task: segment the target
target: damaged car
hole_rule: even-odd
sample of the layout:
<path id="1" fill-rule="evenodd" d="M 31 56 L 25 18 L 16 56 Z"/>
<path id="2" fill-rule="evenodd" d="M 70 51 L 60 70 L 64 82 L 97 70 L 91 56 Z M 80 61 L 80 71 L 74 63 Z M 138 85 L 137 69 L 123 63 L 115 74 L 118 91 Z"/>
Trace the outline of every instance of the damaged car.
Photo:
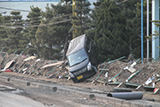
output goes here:
<path id="1" fill-rule="evenodd" d="M 85 34 L 82 35 L 75 38 L 70 41 L 68 49 L 66 55 L 68 60 L 69 66 L 69 73 L 73 82 L 79 82 L 84 80 L 96 74 L 97 70 L 98 61 L 97 57 L 96 46 L 94 42 Z"/>

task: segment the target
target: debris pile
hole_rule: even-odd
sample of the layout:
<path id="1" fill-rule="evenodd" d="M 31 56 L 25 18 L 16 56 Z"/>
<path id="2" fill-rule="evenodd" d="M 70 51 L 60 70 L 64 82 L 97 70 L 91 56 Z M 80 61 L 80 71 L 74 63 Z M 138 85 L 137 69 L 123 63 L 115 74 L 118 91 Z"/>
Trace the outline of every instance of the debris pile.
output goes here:
<path id="1" fill-rule="evenodd" d="M 146 59 L 144 59 L 142 64 L 140 59 L 135 59 L 131 61 L 124 61 L 124 57 L 121 57 L 121 58 L 110 61 L 105 62 L 101 64 L 99 64 L 97 74 L 86 80 L 86 82 L 91 82 L 92 84 L 96 83 L 100 83 L 106 85 L 117 85 L 117 89 L 119 87 L 127 86 L 131 86 L 138 90 L 141 88 L 154 89 L 159 89 L 160 87 L 160 62 L 155 59 L 149 61 Z M 2 53 L 0 55 L 0 62 L 1 72 L 13 72 L 20 73 L 33 76 L 41 76 L 52 79 L 52 78 L 56 78 L 60 79 L 64 78 L 69 80 L 70 78 L 69 74 L 68 65 L 65 65 L 66 61 L 50 60 L 39 59 L 34 56 L 27 56 L 20 54 L 21 55 L 13 54 L 10 55 Z"/>
<path id="2" fill-rule="evenodd" d="M 62 79 L 62 76 L 66 76 L 68 72 L 68 71 L 67 67 L 64 67 L 63 65 L 65 61 L 51 60 L 38 59 L 34 56 L 29 56 L 12 54 L 10 55 L 6 54 L 5 56 L 0 55 L 1 71 L 2 72 L 7 72 L 9 69 L 11 73 L 12 72 L 13 72 L 25 74 L 33 76 L 43 76 L 49 78 L 55 77 L 59 78 L 61 77 Z"/>

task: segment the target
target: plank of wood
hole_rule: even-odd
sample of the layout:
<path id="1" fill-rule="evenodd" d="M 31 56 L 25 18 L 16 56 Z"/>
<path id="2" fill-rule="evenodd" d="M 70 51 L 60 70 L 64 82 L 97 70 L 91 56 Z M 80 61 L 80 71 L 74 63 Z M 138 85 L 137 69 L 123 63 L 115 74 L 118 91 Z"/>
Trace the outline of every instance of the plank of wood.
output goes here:
<path id="1" fill-rule="evenodd" d="M 58 62 L 45 65 L 40 68 L 43 69 L 48 67 L 57 66 L 58 66 L 62 64 L 63 63 L 65 62 L 63 61 L 58 61 Z"/>
<path id="2" fill-rule="evenodd" d="M 119 88 L 123 83 L 122 81 L 116 88 Z"/>
<path id="3" fill-rule="evenodd" d="M 109 71 L 109 69 L 100 69 L 102 68 L 98 69 L 98 70 L 102 70 L 105 71 L 103 70 Z"/>
<path id="4" fill-rule="evenodd" d="M 137 70 L 132 67 L 128 68 L 128 70 L 132 73 L 136 71 Z"/>
<path id="5" fill-rule="evenodd" d="M 36 57 L 37 56 L 33 56 L 29 57 L 23 60 L 25 61 L 32 60 L 30 59 L 35 59 Z"/>

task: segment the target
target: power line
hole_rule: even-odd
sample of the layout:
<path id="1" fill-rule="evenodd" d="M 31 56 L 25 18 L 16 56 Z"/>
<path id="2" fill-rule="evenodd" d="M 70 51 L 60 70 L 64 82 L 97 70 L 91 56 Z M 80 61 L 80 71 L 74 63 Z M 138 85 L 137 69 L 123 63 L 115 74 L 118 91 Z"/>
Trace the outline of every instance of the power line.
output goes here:
<path id="1" fill-rule="evenodd" d="M 39 27 L 52 25 L 66 22 L 71 21 L 71 19 L 67 19 L 69 20 L 65 20 L 51 23 L 38 25 L 28 26 L 8 26 L 0 25 L 0 27 L 11 28 L 26 28 Z"/>
<path id="2" fill-rule="evenodd" d="M 54 17 L 46 19 L 45 21 L 50 20 L 52 20 L 58 18 L 62 18 L 63 17 L 73 15 L 71 14 L 65 14 L 67 15 L 63 15 L 59 17 Z M 41 21 L 41 19 L 39 20 L 35 20 L 28 22 L 27 20 L 27 23 L 30 23 L 37 22 Z M 17 24 L 25 24 L 26 22 L 14 22 Z M 14 23 L 12 23 L 3 23 L 3 25 L 10 25 Z"/>
<path id="3" fill-rule="evenodd" d="M 26 10 L 16 9 L 3 7 L 0 7 L 1 9 L 12 10 L 20 11 L 27 12 L 32 12 L 30 10 Z"/>

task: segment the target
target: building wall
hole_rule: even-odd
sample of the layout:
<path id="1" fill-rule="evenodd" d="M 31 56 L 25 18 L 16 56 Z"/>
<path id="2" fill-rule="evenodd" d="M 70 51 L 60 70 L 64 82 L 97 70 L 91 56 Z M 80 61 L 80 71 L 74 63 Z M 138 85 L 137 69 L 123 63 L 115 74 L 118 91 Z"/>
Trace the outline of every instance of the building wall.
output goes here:
<path id="1" fill-rule="evenodd" d="M 57 2 L 0 2 L 0 13 L 6 12 L 7 13 L 2 15 L 10 15 L 10 12 L 15 10 L 20 11 L 23 19 L 27 19 L 27 14 L 28 16 L 29 11 L 31 11 L 30 6 L 34 5 L 32 6 L 36 7 L 40 7 L 39 8 L 43 10 L 41 11 L 45 11 L 45 6 L 46 8 L 47 4 L 51 4 L 51 3 L 56 5 L 57 4 L 59 3 Z"/>

